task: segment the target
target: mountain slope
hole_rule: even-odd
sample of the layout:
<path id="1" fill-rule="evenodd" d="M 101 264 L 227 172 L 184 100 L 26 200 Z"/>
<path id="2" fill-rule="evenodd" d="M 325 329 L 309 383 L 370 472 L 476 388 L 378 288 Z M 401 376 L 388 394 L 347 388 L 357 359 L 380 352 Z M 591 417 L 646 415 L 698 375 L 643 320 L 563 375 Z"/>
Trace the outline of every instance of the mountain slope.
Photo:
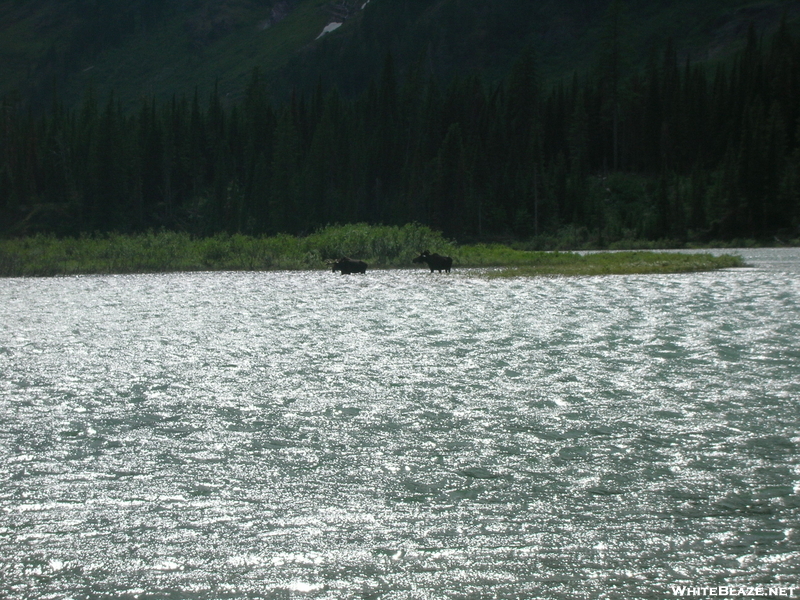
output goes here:
<path id="1" fill-rule="evenodd" d="M 314 38 L 328 21 L 327 0 L 184 0 L 173 4 L 151 0 L 54 1 L 50 0 L 32 0 L 22 2 L 0 0 L 0 94 L 4 95 L 16 90 L 24 97 L 46 98 L 55 84 L 62 96 L 74 102 L 91 86 L 101 93 L 114 89 L 118 97 L 129 103 L 141 97 L 191 93 L 195 86 L 208 90 L 219 80 L 230 92 L 241 85 L 241 78 L 257 64 L 269 71 L 281 66 L 300 48 Z"/>
<path id="2" fill-rule="evenodd" d="M 525 47 L 535 50 L 541 75 L 550 80 L 591 68 L 603 35 L 603 18 L 612 0 L 369 0 L 182 0 L 171 3 L 155 0 L 0 0 L 0 96 L 16 93 L 25 99 L 46 103 L 54 86 L 69 105 L 79 101 L 90 86 L 100 98 L 112 91 L 128 107 L 142 98 L 210 93 L 216 87 L 223 98 L 237 100 L 256 66 L 265 74 L 274 95 L 284 98 L 293 88 L 306 91 L 319 83 L 337 86 L 348 95 L 362 90 L 378 73 L 387 52 L 391 52 L 400 70 L 413 66 L 444 81 L 455 74 L 476 72 L 492 82 L 504 76 Z M 722 57 L 752 21 L 764 33 L 774 29 L 785 12 L 794 24 L 800 14 L 800 2 L 776 0 L 756 3 L 731 0 L 629 0 L 623 4 L 626 27 L 623 32 L 632 65 L 643 64 L 650 52 L 662 50 L 668 39 L 674 39 L 679 53 L 697 59 Z"/>

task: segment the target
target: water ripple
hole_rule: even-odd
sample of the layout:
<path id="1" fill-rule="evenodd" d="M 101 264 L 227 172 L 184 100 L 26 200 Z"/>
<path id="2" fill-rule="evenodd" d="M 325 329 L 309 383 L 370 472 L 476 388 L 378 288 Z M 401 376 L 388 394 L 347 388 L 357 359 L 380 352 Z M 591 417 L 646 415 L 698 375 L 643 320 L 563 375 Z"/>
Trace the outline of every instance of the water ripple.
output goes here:
<path id="1" fill-rule="evenodd" d="M 488 280 L 465 273 L 437 277 L 416 271 L 377 271 L 359 278 L 319 273 L 227 273 L 6 280 L 0 288 L 0 449 L 0 594 L 11 599 L 168 597 L 185 598 L 653 598 L 669 596 L 669 584 L 796 583 L 800 551 L 800 473 L 798 423 L 800 388 L 800 284 L 768 250 L 771 267 L 688 275 Z"/>

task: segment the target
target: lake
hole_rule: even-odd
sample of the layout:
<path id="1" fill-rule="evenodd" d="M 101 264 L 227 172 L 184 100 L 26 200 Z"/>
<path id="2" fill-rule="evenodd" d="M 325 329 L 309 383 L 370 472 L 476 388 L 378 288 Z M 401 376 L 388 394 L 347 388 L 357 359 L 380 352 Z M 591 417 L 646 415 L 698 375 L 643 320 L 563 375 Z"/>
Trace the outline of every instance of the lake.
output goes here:
<path id="1" fill-rule="evenodd" d="M 364 276 L 342 276 L 328 272 L 197 273 L 0 280 L 0 597 L 8 599 L 469 599 L 673 598 L 689 587 L 756 586 L 800 594 L 800 249 L 736 250 L 752 267 L 697 274 L 491 280 L 467 269 L 440 275 L 422 269 L 370 271 Z"/>

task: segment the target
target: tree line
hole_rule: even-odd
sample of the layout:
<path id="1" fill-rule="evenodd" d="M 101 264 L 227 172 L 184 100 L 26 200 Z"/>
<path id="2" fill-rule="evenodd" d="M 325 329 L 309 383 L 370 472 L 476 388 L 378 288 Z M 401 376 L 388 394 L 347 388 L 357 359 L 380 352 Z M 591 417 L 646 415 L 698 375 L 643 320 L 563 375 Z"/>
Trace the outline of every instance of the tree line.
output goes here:
<path id="1" fill-rule="evenodd" d="M 467 241 L 508 236 L 539 239 L 569 235 L 577 242 L 604 245 L 622 240 L 671 240 L 684 242 L 749 238 L 797 237 L 800 220 L 800 149 L 797 130 L 800 107 L 800 45 L 785 23 L 769 40 L 760 40 L 752 27 L 735 57 L 715 65 L 680 60 L 671 45 L 652 55 L 645 70 L 627 71 L 613 13 L 596 70 L 547 87 L 538 76 L 535 52 L 526 50 L 503 81 L 489 85 L 477 76 L 458 77 L 445 86 L 426 74 L 423 63 L 399 73 L 391 54 L 386 54 L 380 74 L 360 96 L 350 98 L 320 85 L 311 93 L 275 104 L 263 75 L 255 70 L 242 101 L 228 106 L 216 92 L 207 97 L 176 97 L 166 104 L 144 98 L 137 110 L 125 112 L 113 96 L 100 100 L 89 90 L 80 108 L 68 110 L 56 100 L 47 114 L 38 114 L 7 97 L 0 105 L 0 233 L 7 236 L 46 232 L 62 236 L 110 232 L 131 233 L 161 229 L 208 237 L 221 232 L 257 235 L 280 233 L 305 234 L 331 223 L 426 224 L 455 239 Z"/>

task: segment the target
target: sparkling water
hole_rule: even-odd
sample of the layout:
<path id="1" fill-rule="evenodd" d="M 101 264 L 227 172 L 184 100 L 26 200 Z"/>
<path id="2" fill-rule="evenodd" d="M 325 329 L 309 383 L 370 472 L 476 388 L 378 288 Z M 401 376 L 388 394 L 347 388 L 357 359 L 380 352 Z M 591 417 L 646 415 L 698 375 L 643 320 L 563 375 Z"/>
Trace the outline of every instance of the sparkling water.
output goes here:
<path id="1" fill-rule="evenodd" d="M 800 250 L 739 251 L 753 267 L 698 274 L 489 279 L 477 271 L 377 270 L 349 277 L 327 272 L 211 273 L 0 279 L 0 599 L 57 599 L 379 598 L 386 599 L 671 598 L 687 592 L 685 586 L 742 591 L 746 586 L 800 593 Z"/>

